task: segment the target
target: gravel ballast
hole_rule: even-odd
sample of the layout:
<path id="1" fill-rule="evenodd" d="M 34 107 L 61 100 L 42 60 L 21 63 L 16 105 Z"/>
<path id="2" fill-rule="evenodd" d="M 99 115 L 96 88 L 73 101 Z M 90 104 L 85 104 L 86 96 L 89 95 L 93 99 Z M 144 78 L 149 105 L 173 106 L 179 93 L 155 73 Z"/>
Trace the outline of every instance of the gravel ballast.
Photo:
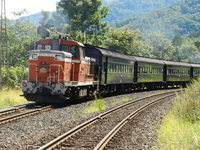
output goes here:
<path id="1" fill-rule="evenodd" d="M 47 143 L 53 139 L 69 130 L 78 125 L 93 117 L 102 112 L 98 112 L 87 114 L 84 113 L 85 109 L 91 105 L 94 101 L 89 101 L 78 104 L 71 105 L 63 108 L 58 108 L 51 111 L 27 118 L 0 126 L 0 146 L 2 150 L 8 150 L 6 149 L 14 150 L 19 149 L 21 150 L 26 149 L 37 149 L 41 146 Z M 104 98 L 107 108 L 108 109 L 115 106 L 125 102 L 129 99 L 136 99 L 140 98 L 156 93 L 167 92 L 165 91 L 156 91 L 136 93 L 110 97 Z"/>
<path id="2" fill-rule="evenodd" d="M 159 149 L 157 145 L 158 138 L 157 137 L 157 132 L 160 126 L 162 119 L 172 107 L 174 98 L 167 98 L 167 101 L 162 101 L 158 103 L 143 111 L 135 118 L 130 121 L 118 132 L 116 136 L 113 137 L 106 147 L 105 150 L 144 150 L 155 149 Z"/>

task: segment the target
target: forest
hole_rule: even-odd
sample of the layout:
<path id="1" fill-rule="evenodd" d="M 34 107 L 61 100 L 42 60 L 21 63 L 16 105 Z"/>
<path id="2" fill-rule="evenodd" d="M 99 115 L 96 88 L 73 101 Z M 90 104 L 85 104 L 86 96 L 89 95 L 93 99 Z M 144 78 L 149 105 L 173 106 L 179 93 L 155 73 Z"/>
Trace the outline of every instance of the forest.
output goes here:
<path id="1" fill-rule="evenodd" d="M 14 20 L 7 19 L 7 27 L 8 41 L 7 64 L 5 67 L 1 67 L 1 76 L 0 80 L 1 84 L 1 88 L 15 88 L 20 87 L 21 80 L 27 78 L 29 51 L 34 49 L 34 43 L 41 38 L 37 33 L 38 26 L 42 26 L 50 30 L 51 34 L 49 38 L 56 37 L 60 34 L 68 37 L 69 39 L 106 48 L 110 50 L 130 55 L 134 55 L 152 58 L 192 63 L 200 63 L 200 10 L 199 0 L 182 0 L 177 3 L 177 0 L 165 1 L 162 3 L 158 3 L 158 5 L 152 4 L 148 11 L 146 9 L 148 1 L 135 1 L 135 3 L 139 9 L 144 7 L 146 11 L 133 15 L 134 18 L 124 20 L 120 22 L 113 24 L 107 21 L 109 15 L 115 12 L 114 6 L 116 8 L 121 5 L 119 13 L 129 6 L 125 4 L 129 3 L 133 5 L 130 0 L 123 1 L 125 5 L 122 5 L 122 1 L 117 1 L 116 5 L 112 6 L 106 5 L 104 1 L 100 0 L 79 0 L 75 1 L 71 0 L 60 0 L 57 4 L 57 11 L 53 13 L 44 11 L 41 12 L 42 16 L 38 25 L 26 20 L 20 18 L 26 12 L 22 11 L 14 14 L 20 19 Z M 121 18 L 125 18 L 126 13 L 122 14 Z M 157 28 L 156 25 L 160 26 L 164 25 L 164 27 Z M 109 3 L 110 4 L 114 2 L 114 0 Z M 121 19 L 113 17 L 117 20 Z M 157 30 L 153 30 L 154 26 Z M 152 3 L 157 2 L 152 0 Z"/>

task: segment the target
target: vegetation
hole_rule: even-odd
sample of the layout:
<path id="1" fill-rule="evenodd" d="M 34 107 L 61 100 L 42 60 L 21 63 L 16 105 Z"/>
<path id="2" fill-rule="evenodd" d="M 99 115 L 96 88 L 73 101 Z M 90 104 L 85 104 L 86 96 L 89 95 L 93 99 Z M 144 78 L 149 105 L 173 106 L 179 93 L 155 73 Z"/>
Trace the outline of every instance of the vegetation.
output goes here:
<path id="1" fill-rule="evenodd" d="M 185 92 L 180 94 L 177 98 L 173 108 L 171 112 L 164 118 L 161 128 L 159 132 L 159 148 L 164 150 L 165 149 L 175 150 L 180 149 L 186 150 L 189 149 L 199 149 L 200 143 L 200 96 L 199 92 L 200 88 L 200 81 L 197 81 L 187 88 Z"/>
<path id="2" fill-rule="evenodd" d="M 2 77 L 1 75 L 3 87 L 4 89 L 15 88 L 19 88 L 21 85 L 21 83 L 23 79 L 27 79 L 28 72 L 28 68 L 19 67 L 15 67 L 5 68 L 6 67 L 2 68 Z"/>
<path id="3" fill-rule="evenodd" d="M 28 63 L 29 51 L 33 49 L 34 49 L 34 45 L 35 41 L 40 37 L 37 36 L 36 29 L 38 28 L 31 23 L 27 21 L 23 22 L 18 20 L 14 21 L 8 20 L 8 26 L 7 30 L 8 40 L 8 55 L 6 59 L 7 61 L 6 67 L 2 67 L 0 71 L 1 72 L 0 83 L 1 81 L 0 89 L 17 88 L 19 88 L 21 84 L 22 79 L 26 79 L 27 77 L 28 67 Z M 20 13 L 16 13 L 16 15 L 20 15 L 24 12 L 18 12 Z M 0 39 L 0 45 L 2 41 Z"/>
<path id="4" fill-rule="evenodd" d="M 104 4 L 109 6 L 110 8 L 110 12 L 106 20 L 112 23 L 117 22 L 120 20 L 127 18 L 139 16 L 142 16 L 151 12 L 154 10 L 171 6 L 171 5 L 180 0 L 122 0 L 124 1 L 118 0 L 103 0 Z"/>
<path id="5" fill-rule="evenodd" d="M 111 50 L 122 53 L 127 54 L 138 55 L 140 48 L 141 50 L 142 45 L 140 41 L 139 40 L 140 35 L 139 31 L 136 30 L 134 31 L 127 28 L 112 28 L 109 33 L 108 31 L 106 35 L 106 40 L 103 41 L 104 47 L 105 47 Z"/>
<path id="6" fill-rule="evenodd" d="M 82 40 L 83 42 L 85 37 L 81 37 L 84 33 L 84 36 L 89 36 L 88 40 L 90 40 L 92 35 L 96 34 L 96 36 L 104 34 L 107 30 L 107 23 L 105 22 L 100 21 L 107 16 L 108 12 L 108 7 L 104 6 L 102 6 L 102 0 L 76 0 L 78 1 L 70 0 L 60 0 L 57 6 L 58 12 L 60 12 L 65 15 L 65 18 L 67 18 L 69 22 L 68 31 L 71 37 L 76 40 L 78 37 L 78 40 L 82 42 Z"/>
<path id="7" fill-rule="evenodd" d="M 0 108 L 3 108 L 13 106 L 27 103 L 27 100 L 23 97 L 19 95 L 23 95 L 22 94 L 21 88 L 20 90 L 14 89 L 16 90 L 12 89 L 13 90 L 9 89 L 11 90 L 6 90 L 0 91 Z"/>
<path id="8" fill-rule="evenodd" d="M 101 99 L 96 99 L 89 107 L 84 110 L 85 113 L 89 113 L 96 112 L 106 109 L 106 103 Z"/>
<path id="9" fill-rule="evenodd" d="M 116 27 L 128 26 L 133 29 L 139 29 L 144 33 L 148 35 L 150 31 L 159 32 L 160 32 L 169 38 L 173 38 L 174 34 L 189 34 L 193 32 L 197 32 L 200 28 L 200 12 L 198 11 L 200 8 L 199 4 L 200 2 L 199 0 L 180 0 L 180 1 L 176 3 L 170 7 L 157 10 L 153 11 L 153 12 L 142 17 L 134 18 L 136 17 L 126 19 L 123 21 L 118 23 Z"/>

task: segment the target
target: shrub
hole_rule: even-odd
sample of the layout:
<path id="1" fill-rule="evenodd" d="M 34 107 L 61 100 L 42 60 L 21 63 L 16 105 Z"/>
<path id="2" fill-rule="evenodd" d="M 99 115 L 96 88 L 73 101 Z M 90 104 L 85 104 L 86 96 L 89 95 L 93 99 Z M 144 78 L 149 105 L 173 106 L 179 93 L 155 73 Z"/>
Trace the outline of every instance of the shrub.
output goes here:
<path id="1" fill-rule="evenodd" d="M 1 75 L 2 85 L 1 83 L 2 87 L 0 88 L 19 88 L 21 84 L 21 82 L 22 80 L 27 78 L 28 73 L 28 69 L 27 68 L 19 67 L 15 67 L 5 68 L 5 67 L 1 69 Z"/>
<path id="2" fill-rule="evenodd" d="M 182 91 L 181 95 L 178 95 L 177 99 L 174 106 L 175 106 L 173 111 L 175 114 L 176 115 L 182 119 L 190 120 L 188 121 L 193 122 L 200 120 L 200 93 L 199 95 L 200 89 L 200 80 L 197 81 L 193 82 L 193 84 L 192 84 L 188 87 L 184 93 Z"/>

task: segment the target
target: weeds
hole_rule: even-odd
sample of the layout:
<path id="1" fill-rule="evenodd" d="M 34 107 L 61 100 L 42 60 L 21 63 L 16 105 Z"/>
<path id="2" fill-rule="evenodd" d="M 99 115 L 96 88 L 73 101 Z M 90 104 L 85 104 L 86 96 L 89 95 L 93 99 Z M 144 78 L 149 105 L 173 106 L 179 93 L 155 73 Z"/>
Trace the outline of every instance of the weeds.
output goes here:
<path id="1" fill-rule="evenodd" d="M 2 108 L 18 105 L 28 103 L 28 101 L 23 97 L 19 95 L 23 95 L 22 94 L 21 90 L 14 89 L 10 90 L 12 89 L 8 90 L 6 90 L 0 91 L 0 108 Z"/>
<path id="2" fill-rule="evenodd" d="M 195 149 L 200 149 L 200 81 L 196 81 L 185 90 L 187 91 L 180 93 L 182 94 L 177 95 L 177 98 L 173 108 L 169 114 L 165 117 L 162 123 L 161 127 L 159 131 L 159 149 L 164 150 L 178 150 L 176 149 L 184 150 Z"/>
<path id="3" fill-rule="evenodd" d="M 87 113 L 97 112 L 102 110 L 106 109 L 106 103 L 101 99 L 97 99 L 87 108 L 86 108 L 84 112 Z"/>
<path id="4" fill-rule="evenodd" d="M 128 97 L 123 97 L 122 101 L 125 102 L 129 101 L 131 99 Z"/>

